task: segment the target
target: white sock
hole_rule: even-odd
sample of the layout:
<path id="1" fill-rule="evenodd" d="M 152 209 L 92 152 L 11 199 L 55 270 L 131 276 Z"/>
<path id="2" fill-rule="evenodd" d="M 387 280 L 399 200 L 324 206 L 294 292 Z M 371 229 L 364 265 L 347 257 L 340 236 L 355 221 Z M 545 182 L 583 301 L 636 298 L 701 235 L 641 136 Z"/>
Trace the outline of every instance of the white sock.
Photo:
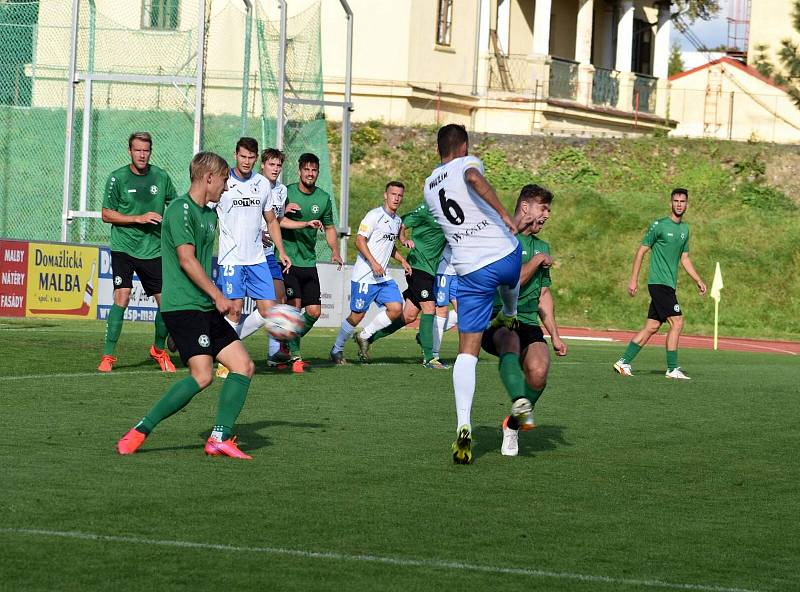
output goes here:
<path id="1" fill-rule="evenodd" d="M 337 352 L 343 351 L 345 344 L 354 332 L 355 328 L 347 319 L 344 319 L 341 324 L 339 333 L 338 334 L 334 345 L 332 351 Z"/>
<path id="2" fill-rule="evenodd" d="M 448 314 L 447 321 L 444 330 L 447 331 L 457 325 L 458 321 L 458 313 L 454 310 L 450 310 Z"/>
<path id="3" fill-rule="evenodd" d="M 519 280 L 516 285 L 512 288 L 508 286 L 500 286 L 499 289 L 500 295 L 503 302 L 503 314 L 507 317 L 513 317 L 517 315 L 517 304 L 520 288 Z"/>
<path id="4" fill-rule="evenodd" d="M 271 357 L 279 351 L 281 346 L 280 342 L 269 336 L 268 355 Z"/>
<path id="5" fill-rule="evenodd" d="M 433 358 L 438 358 L 443 334 L 445 330 L 445 326 L 448 319 L 445 317 L 439 317 L 438 315 L 434 317 L 434 321 L 432 341 L 432 354 Z"/>
<path id="6" fill-rule="evenodd" d="M 256 308 L 244 321 L 241 326 L 240 335 L 239 333 L 240 339 L 243 339 L 254 333 L 266 323 L 266 319 L 263 318 Z"/>
<path id="7" fill-rule="evenodd" d="M 225 319 L 234 330 L 239 337 L 241 329 L 240 328 L 241 326 L 237 320 L 236 322 L 227 317 L 226 315 Z"/>
<path id="8" fill-rule="evenodd" d="M 389 326 L 392 322 L 385 309 L 378 313 L 378 314 L 372 321 L 361 333 L 361 338 L 367 339 L 380 330 Z"/>
<path id="9" fill-rule="evenodd" d="M 457 416 L 457 423 L 456 430 L 458 431 L 462 425 L 467 425 L 471 432 L 471 418 L 470 416 L 476 381 L 476 366 L 478 361 L 477 357 L 470 354 L 460 353 L 457 357 L 453 369 L 453 383 L 454 387 Z"/>

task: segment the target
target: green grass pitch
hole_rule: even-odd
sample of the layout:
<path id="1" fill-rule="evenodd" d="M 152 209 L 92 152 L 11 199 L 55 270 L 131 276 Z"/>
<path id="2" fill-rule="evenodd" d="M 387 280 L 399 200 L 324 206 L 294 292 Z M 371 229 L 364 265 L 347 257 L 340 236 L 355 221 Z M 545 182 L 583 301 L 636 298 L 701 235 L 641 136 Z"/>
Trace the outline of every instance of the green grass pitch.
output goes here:
<path id="1" fill-rule="evenodd" d="M 642 590 L 797 590 L 800 585 L 800 461 L 800 365 L 796 357 L 683 349 L 680 362 L 694 380 L 679 383 L 663 378 L 664 350 L 649 346 L 637 358 L 631 380 L 613 374 L 610 365 L 625 345 L 570 341 L 569 357 L 553 361 L 549 385 L 536 410 L 538 429 L 521 435 L 520 457 L 501 457 L 499 424 L 509 407 L 492 357 L 481 357 L 473 415 L 476 460 L 473 466 L 453 466 L 448 448 L 456 433 L 450 372 L 422 369 L 410 330 L 378 343 L 374 348 L 375 365 L 335 367 L 325 362 L 334 331 L 315 329 L 303 343 L 314 369 L 303 375 L 278 374 L 265 369 L 263 333 L 246 341 L 258 367 L 238 428 L 241 447 L 255 456 L 252 462 L 205 457 L 201 448 L 213 421 L 219 383 L 197 396 L 188 407 L 159 426 L 136 456 L 115 455 L 114 444 L 176 378 L 160 374 L 147 355 L 152 327 L 125 323 L 118 350 L 119 364 L 111 375 L 96 374 L 104 327 L 101 322 L 0 321 L 0 590 L 471 590 L 625 591 Z M 445 335 L 444 359 L 453 359 L 455 335 Z M 346 354 L 356 358 L 352 342 Z"/>

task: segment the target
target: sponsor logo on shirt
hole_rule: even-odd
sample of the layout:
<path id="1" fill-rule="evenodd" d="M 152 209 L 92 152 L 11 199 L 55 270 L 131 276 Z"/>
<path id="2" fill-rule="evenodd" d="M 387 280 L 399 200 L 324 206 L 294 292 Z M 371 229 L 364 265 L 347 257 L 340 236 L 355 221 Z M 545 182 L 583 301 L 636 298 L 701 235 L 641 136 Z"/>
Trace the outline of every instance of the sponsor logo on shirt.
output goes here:
<path id="1" fill-rule="evenodd" d="M 254 206 L 259 207 L 261 204 L 261 200 L 256 198 L 243 197 L 245 198 L 236 198 L 232 200 L 232 206 L 237 207 L 252 207 Z"/>
<path id="2" fill-rule="evenodd" d="M 473 236 L 474 235 L 486 228 L 490 225 L 489 221 L 484 219 L 476 224 L 476 225 L 461 232 L 456 232 L 451 235 L 454 241 L 458 242 L 467 237 Z"/>
<path id="3" fill-rule="evenodd" d="M 320 209 L 318 205 L 316 204 L 314 204 L 311 209 L 312 213 L 316 214 L 319 213 Z"/>

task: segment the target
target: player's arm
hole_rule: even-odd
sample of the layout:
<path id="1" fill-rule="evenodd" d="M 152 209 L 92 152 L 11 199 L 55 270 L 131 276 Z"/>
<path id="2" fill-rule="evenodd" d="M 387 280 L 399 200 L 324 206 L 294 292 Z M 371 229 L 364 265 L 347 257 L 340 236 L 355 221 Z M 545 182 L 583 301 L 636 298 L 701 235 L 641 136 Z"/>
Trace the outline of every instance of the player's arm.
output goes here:
<path id="1" fill-rule="evenodd" d="M 415 247 L 414 241 L 408 238 L 406 231 L 407 228 L 405 222 L 401 226 L 398 237 L 400 244 L 406 248 L 411 249 Z"/>
<path id="2" fill-rule="evenodd" d="M 313 228 L 320 231 L 323 227 L 322 223 L 318 220 L 302 221 L 292 220 L 283 216 L 279 222 L 280 228 L 293 229 Z"/>
<path id="3" fill-rule="evenodd" d="M 694 268 L 689 256 L 688 252 L 683 252 L 680 259 L 681 264 L 688 274 L 696 284 L 701 295 L 706 294 L 706 286 L 699 275 Z"/>
<path id="4" fill-rule="evenodd" d="M 195 246 L 190 243 L 179 245 L 176 249 L 181 268 L 192 281 L 196 285 L 208 295 L 213 301 L 217 310 L 222 314 L 226 314 L 232 306 L 232 302 L 228 300 L 207 275 L 204 269 L 196 256 Z"/>
<path id="5" fill-rule="evenodd" d="M 126 226 L 140 224 L 160 224 L 162 220 L 162 216 L 155 212 L 149 212 L 139 215 L 128 215 L 120 213 L 117 209 L 119 205 L 120 198 L 119 189 L 120 184 L 112 176 L 107 180 L 101 213 L 103 222 L 119 226 Z"/>
<path id="6" fill-rule="evenodd" d="M 482 199 L 494 209 L 498 213 L 505 224 L 512 232 L 516 233 L 517 229 L 512 219 L 500 201 L 494 189 L 479 170 L 474 167 L 470 167 L 464 173 L 464 179 Z"/>
<path id="7" fill-rule="evenodd" d="M 263 216 L 266 223 L 270 235 L 270 239 L 273 243 L 278 253 L 279 259 L 284 268 L 284 271 L 288 271 L 291 267 L 292 263 L 291 260 L 285 252 L 279 222 L 275 214 L 273 209 L 270 207 L 263 211 Z"/>
<path id="8" fill-rule="evenodd" d="M 332 252 L 331 261 L 338 264 L 339 271 L 344 263 L 339 251 L 338 244 L 338 233 L 336 228 L 334 225 L 325 226 L 325 233 L 326 241 Z M 358 238 L 357 243 L 358 245 Z"/>
<path id="9" fill-rule="evenodd" d="M 554 304 L 551 292 L 549 287 L 542 287 L 540 294 L 538 308 L 538 315 L 551 338 L 552 346 L 557 356 L 565 356 L 567 353 L 567 346 L 560 337 L 560 336 L 554 313 Z"/>
<path id="10" fill-rule="evenodd" d="M 638 279 L 642 264 L 645 255 L 651 248 L 646 245 L 640 245 L 635 255 L 630 279 L 628 289 L 628 293 L 633 297 L 636 293 L 638 289 Z"/>
<path id="11" fill-rule="evenodd" d="M 549 268 L 552 264 L 552 259 L 550 255 L 546 253 L 538 253 L 527 262 L 522 265 L 520 273 L 520 285 L 524 286 L 534 275 L 539 268 L 542 267 Z"/>
<path id="12" fill-rule="evenodd" d="M 393 247 L 393 249 L 391 257 L 400 263 L 404 271 L 405 275 L 409 276 L 412 272 L 411 268 L 404 256 L 398 251 L 396 247 Z"/>
<path id="13" fill-rule="evenodd" d="M 359 232 L 356 236 L 356 249 L 369 264 L 375 277 L 381 277 L 385 274 L 385 270 L 373 256 L 368 247 L 368 237 Z"/>

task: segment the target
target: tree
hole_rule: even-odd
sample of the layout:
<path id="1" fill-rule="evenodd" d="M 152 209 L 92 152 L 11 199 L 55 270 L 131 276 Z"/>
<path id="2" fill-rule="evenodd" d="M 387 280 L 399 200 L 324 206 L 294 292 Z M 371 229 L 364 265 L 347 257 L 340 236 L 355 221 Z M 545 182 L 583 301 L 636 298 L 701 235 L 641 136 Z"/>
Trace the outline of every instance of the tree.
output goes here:
<path id="1" fill-rule="evenodd" d="M 767 45 L 758 45 L 755 49 L 760 52 L 756 56 L 754 65 L 761 74 L 770 77 L 778 84 L 784 86 L 786 91 L 792 98 L 796 106 L 800 108 L 800 44 L 790 39 L 781 40 L 781 46 L 777 53 L 779 64 L 775 66 L 766 56 Z M 794 0 L 792 10 L 792 24 L 795 31 L 800 35 L 800 0 Z"/>
<path id="2" fill-rule="evenodd" d="M 674 0 L 672 3 L 677 10 L 677 16 L 684 17 L 691 23 L 698 19 L 703 20 L 709 20 L 718 13 L 720 8 L 718 0 Z"/>
<path id="3" fill-rule="evenodd" d="M 684 71 L 685 65 L 682 59 L 680 47 L 676 41 L 671 47 L 668 68 L 668 75 L 671 76 L 677 73 Z"/>

